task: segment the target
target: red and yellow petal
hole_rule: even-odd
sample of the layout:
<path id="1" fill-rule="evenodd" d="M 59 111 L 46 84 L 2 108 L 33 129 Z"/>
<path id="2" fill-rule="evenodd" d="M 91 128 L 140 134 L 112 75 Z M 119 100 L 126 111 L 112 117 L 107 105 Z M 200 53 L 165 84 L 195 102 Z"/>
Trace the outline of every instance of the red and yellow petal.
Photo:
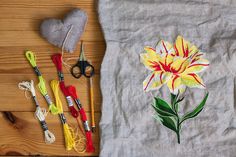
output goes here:
<path id="1" fill-rule="evenodd" d="M 185 91 L 185 87 L 183 83 L 182 82 L 181 78 L 177 75 L 173 75 L 171 79 L 169 79 L 169 82 L 168 80 L 167 85 L 171 93 L 176 94 L 177 94 L 179 90 L 181 93 Z"/>
<path id="2" fill-rule="evenodd" d="M 156 50 L 152 48 L 153 47 L 147 46 L 145 47 L 144 48 L 144 49 L 146 53 L 149 57 L 151 59 L 154 61 L 155 59 L 155 61 L 160 59 L 160 55 L 156 53 L 158 52 L 154 51 Z"/>
<path id="3" fill-rule="evenodd" d="M 171 69 L 173 73 L 180 73 L 184 72 L 185 69 L 189 66 L 190 62 L 188 58 L 179 57 L 175 57 L 173 64 L 171 64 Z"/>
<path id="4" fill-rule="evenodd" d="M 156 52 L 162 55 L 169 54 L 173 54 L 174 56 L 175 52 L 173 48 L 172 44 L 169 43 L 169 42 L 162 40 L 160 40 L 157 44 L 156 48 Z"/>
<path id="5" fill-rule="evenodd" d="M 166 66 L 167 64 L 167 66 L 171 64 L 172 64 L 174 60 L 174 56 L 171 54 L 166 54 L 165 59 L 163 59 Z"/>
<path id="6" fill-rule="evenodd" d="M 209 61 L 205 59 L 201 58 L 200 57 L 197 61 L 189 65 L 184 72 L 185 74 L 192 73 L 198 73 L 204 71 L 207 67 L 208 69 L 209 64 Z"/>
<path id="7" fill-rule="evenodd" d="M 185 57 L 185 52 L 188 46 L 186 42 L 185 41 L 182 36 L 178 36 L 176 40 L 174 48 L 175 48 L 176 54 L 178 56 Z"/>
<path id="8" fill-rule="evenodd" d="M 199 49 L 198 51 L 198 48 L 194 45 L 189 44 L 191 45 L 189 49 L 189 53 L 188 56 L 190 56 L 194 54 L 198 53 Z"/>
<path id="9" fill-rule="evenodd" d="M 157 56 L 153 56 L 155 57 L 149 55 L 148 53 L 142 53 L 141 55 L 140 53 L 140 58 L 141 62 L 145 65 L 146 68 L 152 71 L 157 71 L 161 70 L 160 65 L 158 62 Z"/>
<path id="10" fill-rule="evenodd" d="M 200 88 L 205 89 L 205 86 L 202 79 L 201 79 L 199 75 L 192 73 L 188 73 L 190 74 L 184 74 L 180 75 L 181 79 L 183 83 L 184 84 L 189 87 L 192 88 Z"/>
<path id="11" fill-rule="evenodd" d="M 182 36 L 178 36 L 176 40 L 174 48 L 176 52 L 176 55 L 179 56 L 184 57 L 188 57 L 198 52 L 198 48 L 194 45 L 189 42 L 190 41 L 185 40 Z"/>
<path id="12" fill-rule="evenodd" d="M 171 73 L 161 72 L 154 72 L 150 74 L 149 75 L 146 79 L 145 79 L 143 83 L 143 87 L 144 91 L 157 90 L 170 79 L 172 75 Z"/>

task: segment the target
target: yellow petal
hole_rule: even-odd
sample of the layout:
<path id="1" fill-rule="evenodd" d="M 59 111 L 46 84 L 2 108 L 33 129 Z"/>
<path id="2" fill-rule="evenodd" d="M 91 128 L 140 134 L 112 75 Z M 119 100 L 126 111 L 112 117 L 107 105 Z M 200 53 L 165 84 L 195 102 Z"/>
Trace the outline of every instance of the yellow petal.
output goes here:
<path id="1" fill-rule="evenodd" d="M 182 82 L 181 78 L 177 75 L 173 75 L 171 79 L 169 79 L 169 82 L 168 80 L 167 85 L 171 93 L 176 94 L 177 94 L 179 90 L 181 93 L 185 91 L 185 87 L 183 83 Z"/>
<path id="2" fill-rule="evenodd" d="M 156 61 L 160 59 L 160 55 L 158 54 L 157 53 L 152 47 L 147 46 L 145 47 L 144 48 L 144 49 L 146 52 L 148 56 L 152 61 Z"/>
<path id="3" fill-rule="evenodd" d="M 140 53 L 140 58 L 141 62 L 145 65 L 146 68 L 152 71 L 157 71 L 161 70 L 160 66 L 157 60 L 153 60 L 153 58 L 150 58 L 148 54 L 146 53 L 142 53 L 141 55 Z"/>
<path id="4" fill-rule="evenodd" d="M 152 65 L 150 61 L 150 59 L 147 53 L 143 53 L 141 54 L 140 55 L 140 61 L 144 64 L 147 69 L 152 70 L 153 70 L 152 66 L 150 65 Z"/>
<path id="5" fill-rule="evenodd" d="M 201 57 L 195 57 L 193 61 L 192 59 L 192 64 L 209 64 L 209 61 L 207 59 L 201 58 L 204 56 L 199 56 Z"/>
<path id="6" fill-rule="evenodd" d="M 168 54 L 174 54 L 175 52 L 172 45 L 168 42 L 163 40 L 160 40 L 157 44 L 156 48 L 156 52 L 163 55 Z"/>
<path id="7" fill-rule="evenodd" d="M 198 52 L 198 48 L 194 45 L 189 42 L 190 41 L 185 40 L 182 36 L 178 36 L 176 40 L 175 47 L 176 55 L 179 56 L 183 57 L 187 57 L 197 52 Z"/>
<path id="8" fill-rule="evenodd" d="M 173 73 L 180 73 L 184 72 L 184 71 L 186 68 L 190 63 L 189 59 L 187 58 L 177 57 L 176 56 L 172 65 L 171 63 L 171 69 Z"/>
<path id="9" fill-rule="evenodd" d="M 199 51 L 197 47 L 195 45 L 191 45 L 191 47 L 189 49 L 189 55 L 187 56 L 190 56 L 198 52 Z"/>
<path id="10" fill-rule="evenodd" d="M 177 56 L 185 57 L 184 56 L 184 50 L 186 47 L 185 42 L 184 44 L 184 40 L 182 36 L 178 36 L 175 43 L 176 52 Z"/>
<path id="11" fill-rule="evenodd" d="M 201 58 L 199 59 L 195 62 L 188 66 L 184 72 L 185 74 L 192 73 L 198 73 L 204 71 L 207 67 L 208 69 L 209 63 L 209 61 L 205 59 Z"/>
<path id="12" fill-rule="evenodd" d="M 197 74 L 192 73 L 190 74 L 184 74 L 180 75 L 181 79 L 183 83 L 184 84 L 189 87 L 192 88 L 194 87 L 199 88 L 203 88 L 204 90 L 205 86 L 202 80 Z"/>
<path id="13" fill-rule="evenodd" d="M 165 64 L 168 65 L 173 62 L 174 58 L 174 56 L 169 54 L 166 55 Z"/>
<path id="14" fill-rule="evenodd" d="M 143 87 L 144 91 L 157 90 L 165 83 L 170 79 L 172 74 L 171 73 L 161 72 L 154 72 L 152 73 L 145 79 L 143 83 Z"/>

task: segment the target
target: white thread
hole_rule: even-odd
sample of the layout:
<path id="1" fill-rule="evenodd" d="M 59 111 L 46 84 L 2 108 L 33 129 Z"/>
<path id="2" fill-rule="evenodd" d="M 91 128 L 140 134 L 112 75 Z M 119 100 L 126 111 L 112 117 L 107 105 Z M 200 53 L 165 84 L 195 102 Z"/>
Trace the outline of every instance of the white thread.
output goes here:
<path id="1" fill-rule="evenodd" d="M 51 144 L 52 143 L 55 141 L 55 137 L 53 133 L 48 130 L 45 130 L 44 133 L 45 139 L 45 143 Z M 40 122 L 45 121 L 45 113 L 43 113 L 43 111 L 39 106 L 36 108 L 35 115 Z M 44 111 L 46 111 L 45 109 Z"/>
<path id="2" fill-rule="evenodd" d="M 23 90 L 30 91 L 33 97 L 35 96 L 35 94 L 34 83 L 32 79 L 31 82 L 27 81 L 23 81 L 18 84 L 19 89 Z"/>
<path id="3" fill-rule="evenodd" d="M 68 31 L 64 40 L 63 41 L 62 48 L 61 48 L 62 62 L 68 73 L 69 72 L 70 74 L 70 69 L 69 71 L 67 67 L 72 68 L 72 66 L 68 64 L 69 61 L 74 60 L 78 60 L 79 57 L 71 57 L 64 60 L 63 55 L 64 57 L 64 48 L 69 35 L 70 35 L 71 31 L 72 31 L 73 25 L 71 25 L 70 29 Z"/>
<path id="4" fill-rule="evenodd" d="M 32 98 L 31 94 L 29 97 L 28 90 L 27 92 L 25 89 L 24 94 L 26 98 L 27 99 L 31 99 Z"/>
<path id="5" fill-rule="evenodd" d="M 44 120 L 45 122 L 45 117 L 47 112 L 46 109 L 42 109 L 38 104 L 37 100 L 36 99 L 36 95 L 34 85 L 34 83 L 32 79 L 31 82 L 27 81 L 20 82 L 18 85 L 19 89 L 26 91 L 30 91 L 32 96 L 33 96 L 37 107 L 36 106 L 35 116 L 40 122 L 41 124 Z M 44 130 L 45 142 L 49 144 L 54 142 L 55 141 L 55 137 L 54 134 L 47 129 L 48 130 Z"/>
<path id="6" fill-rule="evenodd" d="M 73 67 L 68 64 L 67 63 L 68 59 L 70 60 L 73 58 L 69 58 L 65 61 L 64 60 L 63 58 L 64 54 L 64 49 L 67 39 L 70 34 L 72 29 L 73 29 L 73 25 L 71 25 L 70 28 L 67 33 L 62 45 L 61 52 L 62 58 L 62 62 L 68 72 L 70 71 L 66 68 L 68 67 L 71 68 Z"/>

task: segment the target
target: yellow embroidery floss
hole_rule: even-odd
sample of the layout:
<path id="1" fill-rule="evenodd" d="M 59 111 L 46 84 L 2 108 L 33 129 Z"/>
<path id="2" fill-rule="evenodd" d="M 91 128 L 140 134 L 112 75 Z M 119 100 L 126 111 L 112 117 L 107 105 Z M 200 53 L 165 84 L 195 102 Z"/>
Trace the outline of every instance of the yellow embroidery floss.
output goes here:
<path id="1" fill-rule="evenodd" d="M 73 129 L 67 124 L 66 119 L 64 115 L 63 110 L 62 103 L 59 96 L 59 82 L 56 80 L 52 80 L 50 85 L 51 85 L 52 90 L 54 94 L 56 105 L 58 109 L 60 118 L 63 126 L 64 136 L 65 140 L 65 144 L 66 150 L 70 150 L 74 149 L 79 153 L 81 153 L 85 152 L 86 148 L 86 143 L 81 141 L 83 141 L 82 137 L 81 139 L 80 137 L 79 140 L 76 140 L 76 136 Z M 76 148 L 78 143 L 84 144 L 83 148 L 81 150 L 77 150 Z"/>
<path id="2" fill-rule="evenodd" d="M 57 108 L 52 101 L 49 96 L 47 92 L 47 91 L 46 87 L 45 82 L 42 75 L 37 66 L 36 61 L 36 57 L 32 51 L 26 51 L 25 55 L 27 59 L 32 66 L 35 72 L 38 77 L 39 82 L 38 85 L 41 95 L 42 94 L 46 101 L 49 107 L 49 112 L 50 110 L 53 115 L 58 114 L 58 110 Z"/>

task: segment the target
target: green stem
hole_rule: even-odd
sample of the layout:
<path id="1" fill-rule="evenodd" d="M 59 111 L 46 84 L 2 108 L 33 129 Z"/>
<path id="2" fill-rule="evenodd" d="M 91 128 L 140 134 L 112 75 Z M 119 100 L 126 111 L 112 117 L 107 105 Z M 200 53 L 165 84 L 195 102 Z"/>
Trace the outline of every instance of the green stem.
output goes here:
<path id="1" fill-rule="evenodd" d="M 178 131 L 177 134 L 178 144 L 180 144 L 180 135 Z"/>
<path id="2" fill-rule="evenodd" d="M 180 144 L 180 122 L 179 124 L 180 121 L 178 116 L 177 119 L 177 133 L 176 131 L 177 135 L 178 144 Z"/>
<path id="3" fill-rule="evenodd" d="M 180 118 L 178 114 L 178 103 L 175 102 L 178 100 L 179 93 L 176 95 L 171 94 L 171 98 L 175 97 L 173 98 L 175 99 L 171 99 L 171 104 L 173 112 L 174 111 L 177 118 L 177 130 L 176 131 L 178 143 L 180 144 L 180 129 L 181 123 L 180 122 Z"/>

